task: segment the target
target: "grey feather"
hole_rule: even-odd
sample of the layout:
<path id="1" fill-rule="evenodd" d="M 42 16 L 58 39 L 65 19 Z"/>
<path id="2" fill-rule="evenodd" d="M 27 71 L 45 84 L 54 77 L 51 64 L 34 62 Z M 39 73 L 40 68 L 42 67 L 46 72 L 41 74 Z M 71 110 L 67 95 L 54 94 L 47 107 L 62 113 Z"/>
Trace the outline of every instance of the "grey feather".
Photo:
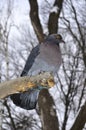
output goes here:
<path id="1" fill-rule="evenodd" d="M 37 89 L 31 89 L 26 92 L 20 93 L 18 93 L 10 95 L 10 97 L 15 105 L 27 110 L 35 109 L 38 98 L 39 92 L 41 90 Z"/>

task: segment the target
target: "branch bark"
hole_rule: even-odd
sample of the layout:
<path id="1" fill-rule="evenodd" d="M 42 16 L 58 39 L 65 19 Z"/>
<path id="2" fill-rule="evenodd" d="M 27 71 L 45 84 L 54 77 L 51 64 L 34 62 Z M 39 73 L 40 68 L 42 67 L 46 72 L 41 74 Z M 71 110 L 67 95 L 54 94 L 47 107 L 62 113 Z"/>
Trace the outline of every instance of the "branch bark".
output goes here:
<path id="1" fill-rule="evenodd" d="M 57 11 L 55 11 L 56 9 L 50 13 L 49 17 L 48 26 L 49 34 L 56 33 L 57 33 L 58 29 L 58 22 L 60 14 L 60 13 L 62 9 L 63 0 L 55 0 L 53 7 L 53 8 L 57 8 Z"/>
<path id="2" fill-rule="evenodd" d="M 39 41 L 40 42 L 42 42 L 44 38 L 43 30 L 41 25 L 38 13 L 39 13 L 38 10 L 38 5 L 37 0 L 27 0 L 29 1 L 31 10 L 30 11 L 30 16 L 32 24 L 33 27 Z"/>
<path id="3" fill-rule="evenodd" d="M 42 26 L 40 21 L 38 9 L 39 9 L 38 5 L 37 0 L 33 1 L 35 0 L 27 0 L 29 1 L 31 10 L 30 11 L 30 16 L 32 24 L 33 27 L 39 41 L 40 42 L 42 42 L 44 38 L 44 36 Z M 54 8 L 56 8 L 54 11 L 53 8 L 49 16 L 48 24 L 48 28 L 49 34 L 56 33 L 57 33 L 58 29 L 58 22 L 60 14 L 62 9 L 62 5 L 64 0 L 55 0 L 53 7 Z"/>
<path id="4" fill-rule="evenodd" d="M 71 129 L 69 130 L 82 130 L 83 129 L 86 122 L 86 101 L 85 103 L 82 107 L 73 125 Z"/>
<path id="5" fill-rule="evenodd" d="M 42 73 L 42 74 L 31 77 L 26 76 L 24 77 L 20 77 L 16 79 L 10 80 L 12 81 L 7 81 L 0 84 L 0 99 L 5 97 L 11 94 L 18 92 L 22 92 L 26 91 L 31 88 L 34 87 L 38 86 L 38 85 L 50 87 L 54 86 L 54 77 L 49 73 Z"/>
<path id="6" fill-rule="evenodd" d="M 59 126 L 58 119 L 56 115 L 56 111 L 55 106 L 53 99 L 49 93 L 47 89 L 42 89 L 39 94 L 38 100 L 39 114 L 41 121 L 43 129 L 44 130 L 59 130 Z"/>

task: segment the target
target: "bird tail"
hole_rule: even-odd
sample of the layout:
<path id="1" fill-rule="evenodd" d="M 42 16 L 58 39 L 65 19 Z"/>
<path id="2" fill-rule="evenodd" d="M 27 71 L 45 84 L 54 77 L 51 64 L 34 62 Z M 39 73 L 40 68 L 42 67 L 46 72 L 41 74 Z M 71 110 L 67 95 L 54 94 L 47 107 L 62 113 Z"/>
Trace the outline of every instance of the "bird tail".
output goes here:
<path id="1" fill-rule="evenodd" d="M 30 89 L 29 91 L 21 93 L 18 93 L 10 95 L 10 97 L 15 105 L 27 110 L 31 110 L 36 108 L 37 100 L 38 100 L 39 90 L 35 89 L 34 91 L 34 89 Z"/>
<path id="2" fill-rule="evenodd" d="M 36 87 L 38 88 L 33 88 L 28 90 L 28 91 L 20 93 L 17 93 L 10 95 L 10 97 L 14 104 L 17 106 L 27 110 L 31 110 L 36 108 L 36 105 L 37 103 L 40 90 L 44 88 L 42 87 Z"/>

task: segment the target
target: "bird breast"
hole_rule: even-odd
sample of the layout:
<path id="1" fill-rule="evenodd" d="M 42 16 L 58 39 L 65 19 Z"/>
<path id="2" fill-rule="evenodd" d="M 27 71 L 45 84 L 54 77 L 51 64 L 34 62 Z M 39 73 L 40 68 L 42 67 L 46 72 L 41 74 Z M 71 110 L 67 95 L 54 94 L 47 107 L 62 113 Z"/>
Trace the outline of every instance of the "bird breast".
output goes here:
<path id="1" fill-rule="evenodd" d="M 59 46 L 55 44 L 56 45 L 52 44 L 41 44 L 40 49 L 40 53 L 39 58 L 40 58 L 44 61 L 50 65 L 54 65 L 55 67 L 59 65 L 61 65 L 62 60 L 60 48 Z"/>

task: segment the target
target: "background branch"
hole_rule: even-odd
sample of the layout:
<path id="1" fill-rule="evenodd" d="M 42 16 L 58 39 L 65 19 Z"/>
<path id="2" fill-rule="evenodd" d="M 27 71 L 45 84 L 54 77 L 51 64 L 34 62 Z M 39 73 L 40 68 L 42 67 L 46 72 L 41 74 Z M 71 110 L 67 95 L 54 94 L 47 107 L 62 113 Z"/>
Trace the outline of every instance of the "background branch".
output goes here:
<path id="1" fill-rule="evenodd" d="M 29 1 L 31 10 L 30 11 L 30 16 L 32 24 L 33 27 L 37 37 L 40 43 L 41 42 L 42 42 L 44 38 L 43 29 L 42 28 L 38 14 L 38 7 L 37 0 L 33 1 L 35 0 L 27 0 Z"/>
<path id="2" fill-rule="evenodd" d="M 49 16 L 48 26 L 49 34 L 56 33 L 57 33 L 58 29 L 58 22 L 60 14 L 60 13 L 62 9 L 63 0 L 55 0 L 52 11 L 51 12 Z"/>

